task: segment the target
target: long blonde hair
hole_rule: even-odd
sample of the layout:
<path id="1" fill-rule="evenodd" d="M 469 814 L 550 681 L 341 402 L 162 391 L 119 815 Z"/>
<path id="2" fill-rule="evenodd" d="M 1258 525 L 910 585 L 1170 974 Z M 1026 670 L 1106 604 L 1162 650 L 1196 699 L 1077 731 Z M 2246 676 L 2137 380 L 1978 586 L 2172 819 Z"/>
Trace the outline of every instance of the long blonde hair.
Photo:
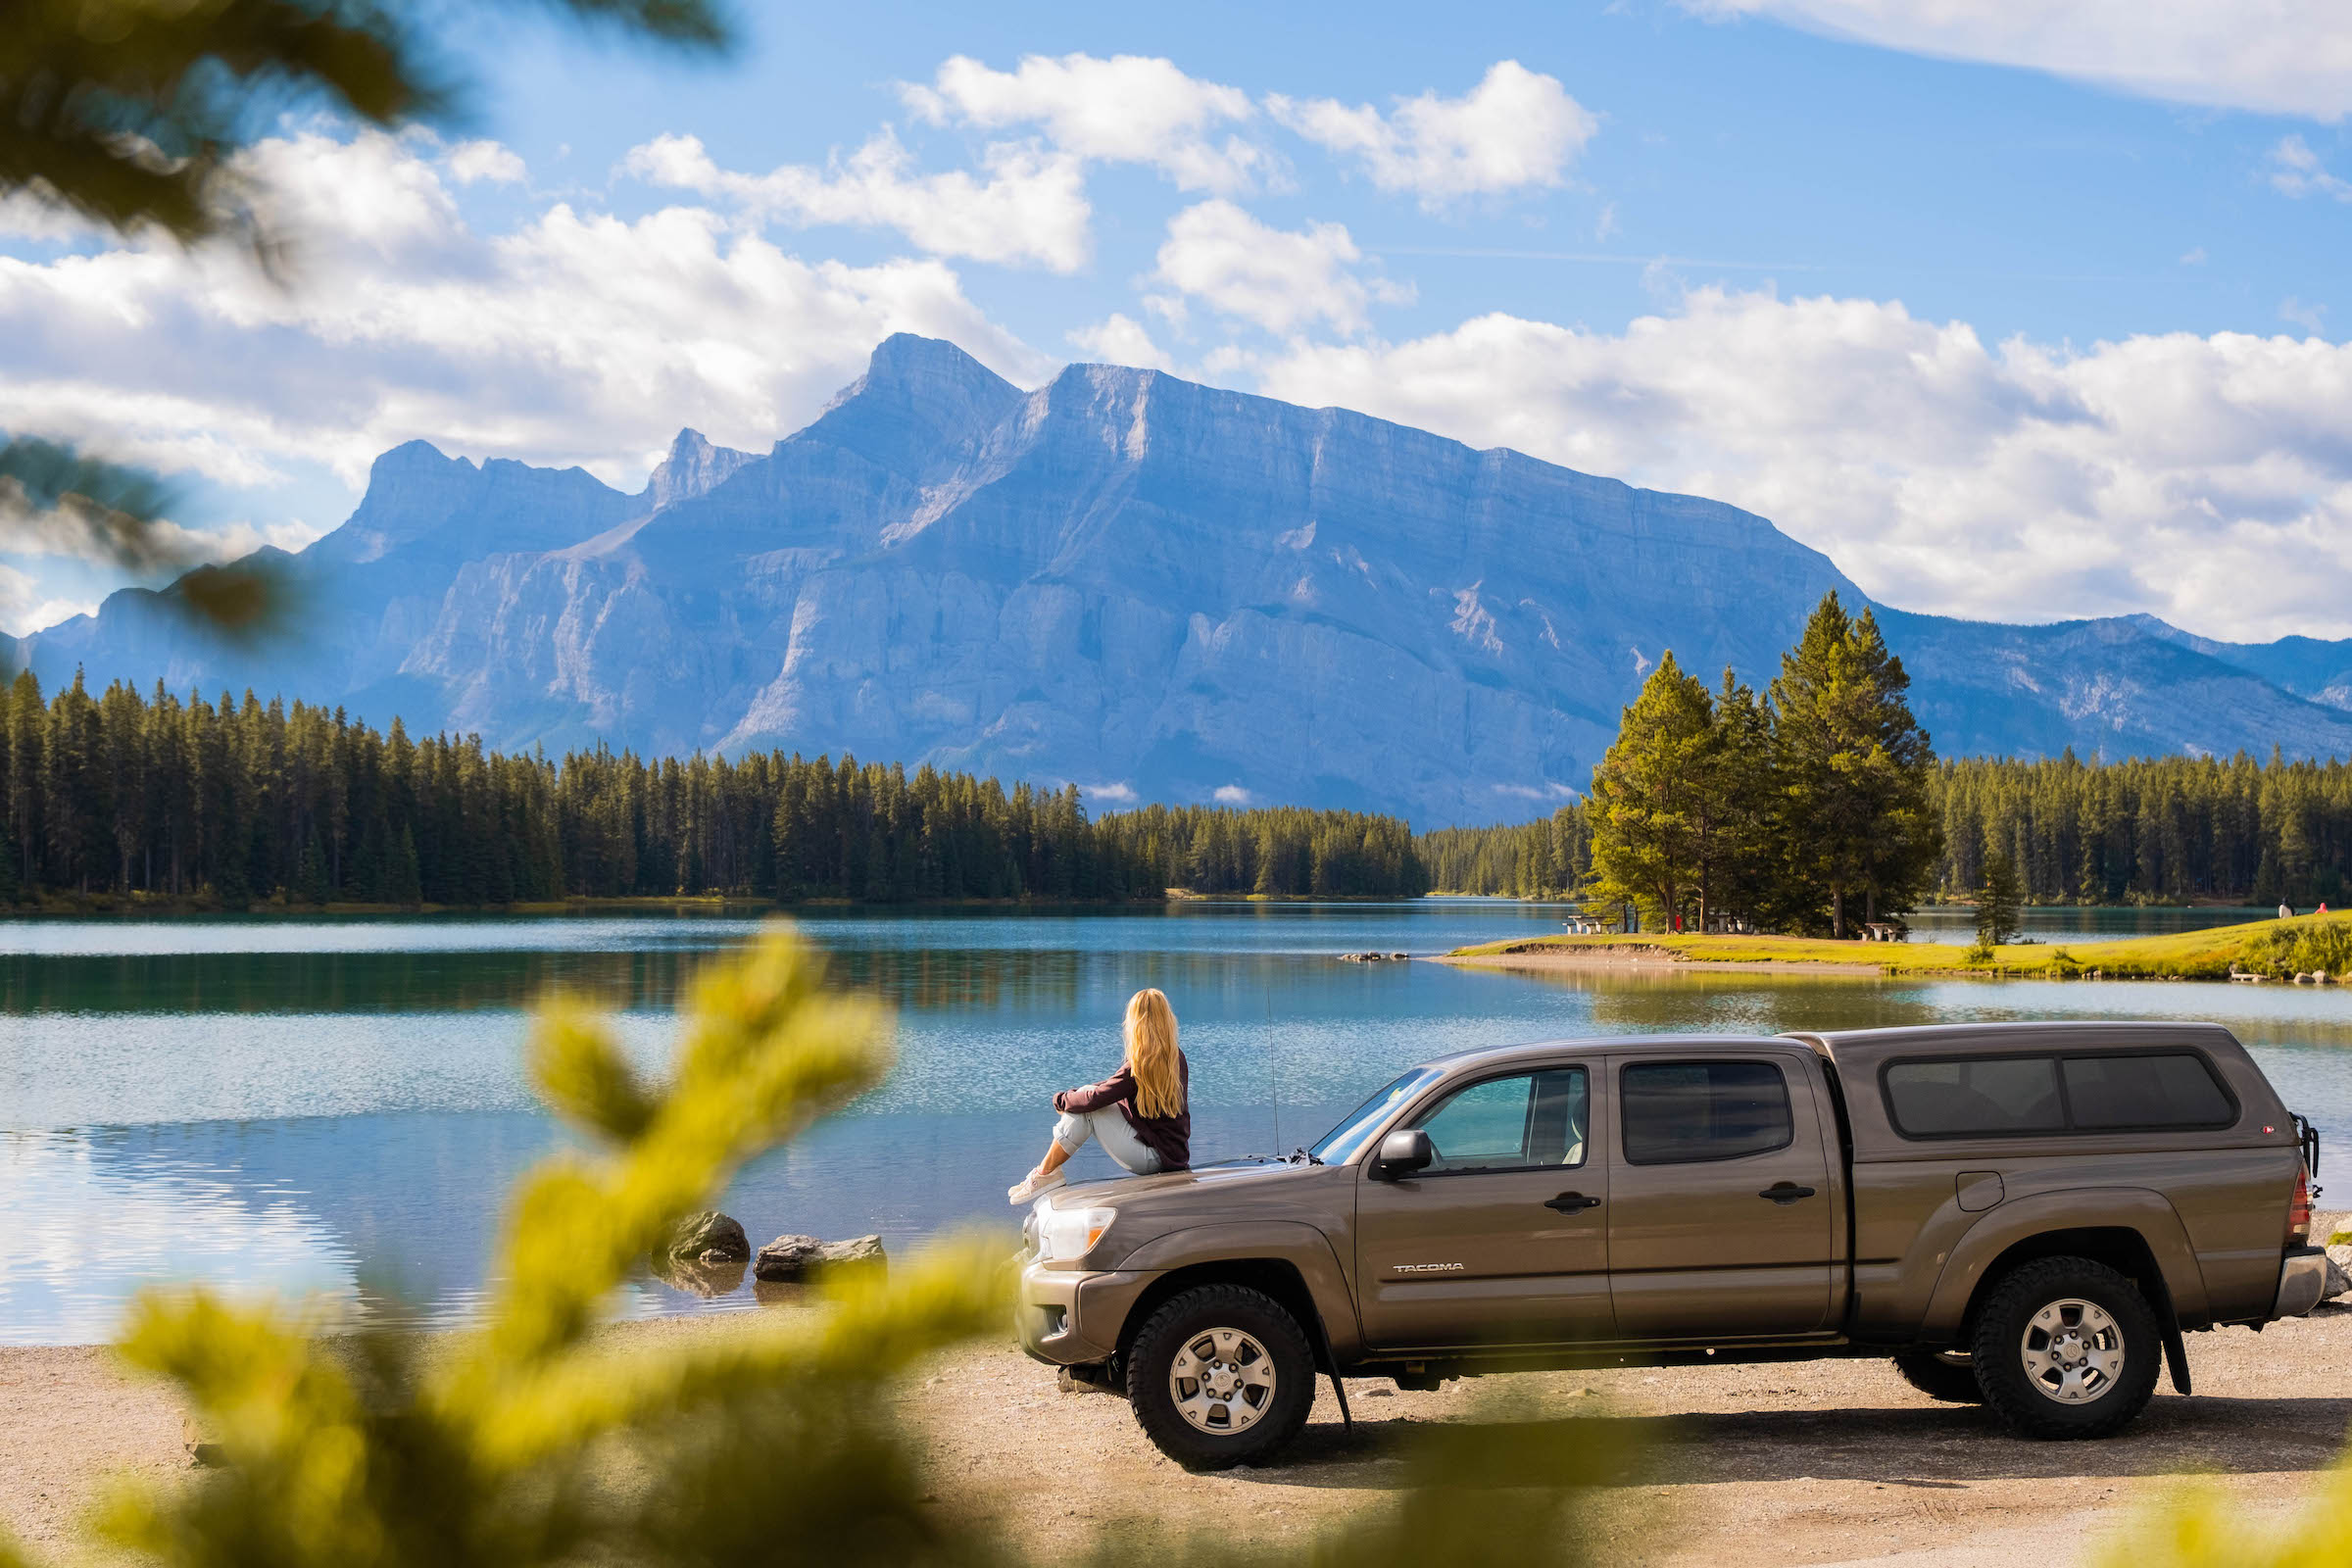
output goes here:
<path id="1" fill-rule="evenodd" d="M 1135 992 L 1126 1009 L 1124 1023 L 1126 1061 L 1136 1080 L 1135 1110 L 1141 1116 L 1157 1118 L 1181 1114 L 1185 1108 L 1185 1088 L 1179 1068 L 1178 1024 L 1168 998 L 1155 987 Z"/>

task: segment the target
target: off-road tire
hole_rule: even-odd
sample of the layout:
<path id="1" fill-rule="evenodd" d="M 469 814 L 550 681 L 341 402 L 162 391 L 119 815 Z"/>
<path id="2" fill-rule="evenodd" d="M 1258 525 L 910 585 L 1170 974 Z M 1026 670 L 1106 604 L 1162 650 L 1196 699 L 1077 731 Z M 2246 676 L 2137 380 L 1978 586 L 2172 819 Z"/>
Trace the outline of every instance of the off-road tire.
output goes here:
<path id="1" fill-rule="evenodd" d="M 1293 1441 L 1304 1426 L 1314 1398 L 1317 1370 L 1307 1336 L 1292 1313 L 1267 1294 L 1248 1287 L 1226 1284 L 1200 1286 L 1179 1294 L 1156 1309 L 1134 1339 L 1125 1358 L 1129 1402 L 1143 1430 L 1159 1450 L 1189 1471 L 1206 1471 L 1265 1460 Z M 1268 1406 L 1250 1427 L 1227 1437 L 1199 1429 L 1180 1413 L 1169 1386 L 1171 1365 L 1187 1345 L 1205 1332 L 1221 1328 L 1238 1330 L 1257 1340 L 1273 1362 L 1275 1385 Z"/>
<path id="2" fill-rule="evenodd" d="M 1914 1390 L 1941 1402 L 1972 1404 L 1984 1402 L 1972 1361 L 1947 1359 L 1942 1353 L 1929 1350 L 1914 1350 L 1896 1353 L 1892 1359 L 1895 1370 Z"/>
<path id="3" fill-rule="evenodd" d="M 2081 1257 L 2061 1256 L 2028 1261 L 2000 1278 L 1981 1302 L 1970 1338 L 1971 1362 L 1986 1406 L 2013 1434 L 2035 1439 L 2082 1439 L 2110 1437 L 2138 1416 L 2152 1397 L 2165 1351 L 2155 1313 L 2131 1278 L 2102 1263 Z M 2021 1356 L 2022 1340 L 2035 1313 L 2050 1303 L 2072 1298 L 2103 1307 L 2116 1326 L 2125 1358 L 2109 1391 L 2081 1405 L 2061 1404 L 2032 1383 Z"/>

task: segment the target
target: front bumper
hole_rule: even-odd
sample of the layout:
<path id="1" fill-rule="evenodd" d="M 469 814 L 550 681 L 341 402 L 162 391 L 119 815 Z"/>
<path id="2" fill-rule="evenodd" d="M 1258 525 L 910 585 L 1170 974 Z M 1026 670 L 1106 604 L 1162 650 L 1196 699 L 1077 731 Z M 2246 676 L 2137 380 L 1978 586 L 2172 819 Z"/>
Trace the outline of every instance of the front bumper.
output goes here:
<path id="1" fill-rule="evenodd" d="M 1033 1358 L 1056 1366 L 1096 1364 L 1114 1356 L 1129 1310 L 1154 1274 L 1151 1271 L 1095 1271 L 1050 1268 L 1033 1259 L 1021 1271 L 1015 1313 L 1015 1328 L 1021 1348 Z"/>
<path id="2" fill-rule="evenodd" d="M 2319 1303 L 2326 1287 L 2328 1260 L 2325 1250 L 2317 1248 L 2306 1248 L 2287 1252 L 2281 1267 L 2278 1292 L 2272 1314 L 2275 1319 L 2308 1314 Z"/>

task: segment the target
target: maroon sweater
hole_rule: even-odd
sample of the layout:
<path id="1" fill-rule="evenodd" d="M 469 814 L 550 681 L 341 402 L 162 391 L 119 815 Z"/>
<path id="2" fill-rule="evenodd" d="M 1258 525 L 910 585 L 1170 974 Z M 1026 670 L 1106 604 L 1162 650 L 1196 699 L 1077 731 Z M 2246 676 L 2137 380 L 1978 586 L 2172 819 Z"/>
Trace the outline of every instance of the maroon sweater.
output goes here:
<path id="1" fill-rule="evenodd" d="M 1161 1170 L 1189 1170 L 1189 1065 L 1180 1051 L 1178 1057 L 1178 1075 L 1184 1105 L 1174 1116 L 1149 1117 L 1140 1114 L 1134 1104 L 1138 1087 L 1131 1069 L 1125 1065 L 1102 1083 L 1058 1093 L 1054 1098 L 1054 1107 L 1058 1111 L 1086 1114 L 1114 1103 L 1139 1140 L 1158 1156 Z"/>

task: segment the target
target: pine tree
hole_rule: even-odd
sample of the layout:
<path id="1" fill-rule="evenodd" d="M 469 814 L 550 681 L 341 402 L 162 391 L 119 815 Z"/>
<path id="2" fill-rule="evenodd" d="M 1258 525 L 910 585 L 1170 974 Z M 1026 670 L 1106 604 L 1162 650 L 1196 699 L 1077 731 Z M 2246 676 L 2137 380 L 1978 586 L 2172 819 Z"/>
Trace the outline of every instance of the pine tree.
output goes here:
<path id="1" fill-rule="evenodd" d="M 1983 885 L 1980 890 L 1975 925 L 1976 946 L 1981 950 L 1988 950 L 2013 939 L 2020 932 L 2022 898 L 2019 879 L 2014 863 L 2007 855 L 1996 851 L 1984 857 Z"/>
<path id="2" fill-rule="evenodd" d="M 1591 796 L 1595 891 L 1604 898 L 1633 901 L 1665 922 L 1681 915 L 1687 898 L 1695 898 L 1703 884 L 1701 843 L 1710 807 L 1702 801 L 1718 742 L 1712 703 L 1703 684 L 1683 672 L 1669 650 L 1649 675 L 1635 703 L 1624 710 L 1618 737 L 1594 771 Z"/>
<path id="3" fill-rule="evenodd" d="M 1865 919 L 1906 908 L 1926 890 L 1940 850 L 1940 829 L 1929 809 L 1928 779 L 1934 761 L 1928 739 L 1903 700 L 1909 679 L 1882 638 L 1871 611 L 1850 619 L 1833 590 L 1820 604 L 1771 688 L 1781 833 L 1788 854 L 1783 884 L 1809 906 L 1811 919 L 1825 913 L 1833 937 L 1846 935 L 1850 901 L 1861 898 Z"/>

